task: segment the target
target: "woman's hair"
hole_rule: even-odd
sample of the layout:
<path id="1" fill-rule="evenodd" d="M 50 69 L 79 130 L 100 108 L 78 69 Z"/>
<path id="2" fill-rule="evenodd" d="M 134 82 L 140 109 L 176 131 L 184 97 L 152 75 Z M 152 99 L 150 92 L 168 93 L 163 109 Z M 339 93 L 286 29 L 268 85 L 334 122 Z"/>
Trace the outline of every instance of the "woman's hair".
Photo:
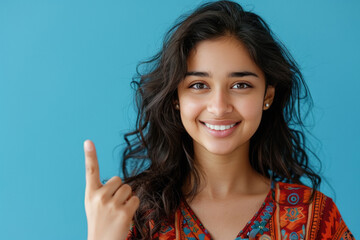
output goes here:
<path id="1" fill-rule="evenodd" d="M 138 65 L 138 76 L 131 82 L 136 90 L 136 101 L 138 110 L 135 130 L 124 136 L 127 146 L 123 153 L 122 169 L 126 184 L 130 184 L 140 199 L 140 206 L 135 215 L 134 220 L 138 239 L 147 239 L 159 230 L 163 221 L 173 221 L 172 217 L 179 206 L 182 197 L 193 197 L 198 191 L 200 172 L 195 166 L 192 140 L 182 125 L 179 111 L 175 109 L 174 103 L 177 99 L 177 87 L 184 78 L 187 71 L 187 59 L 190 52 L 199 42 L 224 36 L 233 36 L 245 45 L 253 60 L 265 74 L 266 86 L 271 85 L 275 87 L 275 96 L 271 107 L 263 113 L 260 125 L 250 142 L 250 163 L 257 172 L 275 181 L 301 183 L 301 178 L 305 177 L 310 180 L 314 189 L 318 189 L 321 179 L 310 167 L 307 147 L 305 143 L 303 106 L 311 107 L 312 101 L 310 94 L 296 63 L 284 46 L 276 39 L 268 26 L 261 17 L 251 12 L 245 11 L 239 4 L 229 1 L 217 1 L 203 4 L 190 15 L 180 19 L 166 34 L 162 48 L 154 57 L 142 63 L 147 67 L 145 73 L 140 73 Z M 195 181 L 190 192 L 182 193 L 182 187 L 190 176 Z M 153 222 L 153 228 L 148 225 Z"/>

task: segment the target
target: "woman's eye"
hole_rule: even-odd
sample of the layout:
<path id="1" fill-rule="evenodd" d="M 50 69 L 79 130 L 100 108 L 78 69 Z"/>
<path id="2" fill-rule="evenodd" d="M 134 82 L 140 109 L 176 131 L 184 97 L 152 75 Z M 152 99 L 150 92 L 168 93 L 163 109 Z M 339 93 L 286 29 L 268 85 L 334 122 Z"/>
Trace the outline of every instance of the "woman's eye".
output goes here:
<path id="1" fill-rule="evenodd" d="M 233 88 L 238 89 L 242 89 L 251 88 L 251 86 L 249 84 L 245 83 L 237 83 L 233 85 Z"/>
<path id="2" fill-rule="evenodd" d="M 207 87 L 204 83 L 194 83 L 196 84 L 192 84 L 190 87 L 190 88 L 195 89 L 208 89 L 208 85 Z"/>

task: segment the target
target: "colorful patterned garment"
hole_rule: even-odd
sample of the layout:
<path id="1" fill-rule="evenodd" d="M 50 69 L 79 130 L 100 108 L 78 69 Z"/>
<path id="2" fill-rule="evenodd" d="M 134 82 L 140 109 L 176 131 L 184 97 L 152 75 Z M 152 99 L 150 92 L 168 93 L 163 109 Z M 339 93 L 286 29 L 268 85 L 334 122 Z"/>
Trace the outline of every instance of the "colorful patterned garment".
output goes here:
<path id="1" fill-rule="evenodd" d="M 259 210 L 247 224 L 238 234 L 235 240 L 250 239 L 254 239 L 265 240 L 270 239 L 299 240 L 303 239 L 316 240 L 331 239 L 338 240 L 355 239 L 347 227 L 332 199 L 317 191 L 312 202 L 308 201 L 311 195 L 311 188 L 302 185 L 283 183 L 279 182 L 273 185 L 273 190 L 269 192 L 264 202 Z M 175 221 L 173 225 L 163 225 L 161 231 L 154 236 L 153 239 L 168 240 L 210 240 L 211 236 L 184 200 L 175 214 Z M 134 231 L 129 234 L 128 240 L 131 240 Z"/>

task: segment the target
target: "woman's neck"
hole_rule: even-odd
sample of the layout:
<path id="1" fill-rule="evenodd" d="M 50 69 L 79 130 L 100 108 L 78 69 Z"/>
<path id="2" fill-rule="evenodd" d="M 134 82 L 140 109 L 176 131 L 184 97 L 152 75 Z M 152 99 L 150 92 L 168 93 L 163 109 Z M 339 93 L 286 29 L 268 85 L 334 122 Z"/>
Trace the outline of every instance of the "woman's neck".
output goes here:
<path id="1" fill-rule="evenodd" d="M 194 159 L 197 167 L 201 173 L 200 185 L 198 194 L 199 196 L 211 199 L 223 199 L 243 195 L 249 195 L 262 193 L 269 190 L 270 183 L 267 179 L 254 170 L 250 164 L 249 157 L 249 147 L 245 146 L 227 155 L 216 155 L 209 152 L 201 146 L 194 145 L 194 153 L 195 151 Z"/>

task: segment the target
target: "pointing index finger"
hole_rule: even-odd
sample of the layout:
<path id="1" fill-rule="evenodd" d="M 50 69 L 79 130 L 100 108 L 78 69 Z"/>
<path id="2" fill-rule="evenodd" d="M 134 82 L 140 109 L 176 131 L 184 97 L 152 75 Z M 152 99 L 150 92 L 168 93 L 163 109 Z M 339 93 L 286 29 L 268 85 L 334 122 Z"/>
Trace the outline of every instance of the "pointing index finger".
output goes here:
<path id="1" fill-rule="evenodd" d="M 87 139 L 84 143 L 85 162 L 86 174 L 86 189 L 89 190 L 95 190 L 101 187 L 102 185 L 100 179 L 99 168 L 95 147 L 92 141 L 88 140 Z"/>

